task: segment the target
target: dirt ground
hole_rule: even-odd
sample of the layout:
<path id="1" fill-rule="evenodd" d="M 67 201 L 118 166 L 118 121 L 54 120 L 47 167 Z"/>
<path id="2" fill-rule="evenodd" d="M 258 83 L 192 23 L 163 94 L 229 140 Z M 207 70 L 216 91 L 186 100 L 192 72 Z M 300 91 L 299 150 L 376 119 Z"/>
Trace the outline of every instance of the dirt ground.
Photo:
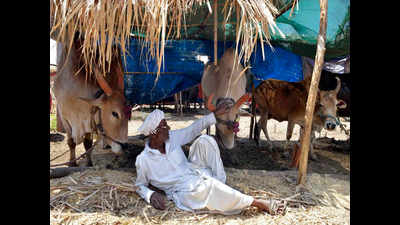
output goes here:
<path id="1" fill-rule="evenodd" d="M 253 196 L 285 198 L 292 196 L 292 201 L 286 216 L 272 216 L 251 208 L 244 210 L 240 215 L 226 216 L 210 214 L 199 215 L 182 211 L 174 207 L 171 201 L 167 212 L 155 210 L 145 202 L 133 191 L 129 192 L 121 191 L 119 198 L 126 198 L 126 204 L 119 208 L 103 206 L 101 210 L 97 209 L 82 208 L 78 202 L 93 197 L 69 190 L 69 197 L 62 191 L 54 192 L 59 186 L 77 185 L 88 177 L 96 177 L 107 180 L 107 176 L 112 177 L 114 184 L 129 185 L 133 188 L 133 183 L 136 177 L 136 172 L 134 168 L 134 158 L 142 149 L 143 141 L 136 138 L 138 134 L 137 129 L 151 110 L 147 107 L 134 112 L 128 126 L 128 134 L 132 149 L 132 154 L 124 158 L 114 156 L 109 149 L 103 149 L 100 145 L 96 147 L 92 155 L 94 165 L 93 169 L 75 173 L 65 177 L 51 180 L 50 185 L 51 208 L 50 215 L 50 224 L 147 224 L 151 223 L 162 224 L 311 224 L 350 224 L 350 137 L 338 128 L 333 131 L 323 130 L 314 147 L 319 161 L 308 160 L 308 170 L 306 186 L 300 191 L 296 187 L 297 170 L 289 167 L 291 160 L 290 152 L 299 138 L 299 126 L 295 126 L 292 138 L 285 151 L 285 141 L 287 122 L 268 121 L 268 127 L 269 135 L 272 140 L 272 149 L 268 147 L 264 134 L 261 133 L 261 147 L 257 147 L 254 141 L 249 139 L 250 117 L 240 117 L 240 131 L 237 136 L 236 148 L 221 153 L 227 175 L 227 184 L 245 193 Z M 68 161 L 69 153 L 65 134 L 55 132 L 51 132 L 50 149 L 51 165 Z M 170 108 L 164 110 L 169 126 L 173 129 L 183 128 L 191 124 L 194 120 L 202 117 L 207 111 L 197 109 L 186 112 L 181 117 Z M 341 122 L 350 130 L 350 123 L 349 118 L 341 118 Z M 82 144 L 76 147 L 78 156 L 85 152 Z M 114 189 L 104 188 L 92 195 L 97 195 L 107 190 L 118 192 Z M 85 166 L 85 159 L 79 162 L 79 166 Z M 210 134 L 215 134 L 214 126 Z M 76 187 L 70 186 L 74 191 Z"/>

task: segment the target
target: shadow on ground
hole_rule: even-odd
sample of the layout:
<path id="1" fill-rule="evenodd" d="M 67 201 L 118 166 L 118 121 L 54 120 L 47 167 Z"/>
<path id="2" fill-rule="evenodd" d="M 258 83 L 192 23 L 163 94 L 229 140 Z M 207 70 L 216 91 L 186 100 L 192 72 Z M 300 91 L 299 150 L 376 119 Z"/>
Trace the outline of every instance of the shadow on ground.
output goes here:
<path id="1" fill-rule="evenodd" d="M 230 150 L 221 150 L 221 156 L 224 166 L 229 168 L 253 170 L 280 171 L 291 170 L 295 170 L 295 168 L 289 168 L 292 161 L 292 149 L 296 142 L 297 141 L 291 141 L 286 145 L 286 141 L 272 141 L 272 148 L 270 148 L 266 141 L 261 140 L 261 147 L 258 147 L 254 141 L 247 138 L 236 138 L 236 146 Z M 350 173 L 349 169 L 343 167 L 343 162 L 340 160 L 349 160 L 349 153 L 345 151 L 337 151 L 333 148 L 317 149 L 314 146 L 314 150 L 318 157 L 318 161 L 310 160 L 308 162 L 308 171 L 323 174 L 336 174 L 349 175 Z M 137 155 L 144 149 L 144 141 L 136 139 L 136 143 L 130 143 L 125 151 L 125 157 L 119 157 L 113 156 L 112 160 L 108 159 L 103 161 L 108 164 L 103 167 L 108 169 L 127 168 L 134 168 Z M 183 146 L 185 155 L 188 156 L 190 144 Z M 336 142 L 336 148 L 340 144 L 339 142 Z M 347 143 L 343 142 L 343 146 Z M 323 153 L 329 153 L 330 155 Z"/>

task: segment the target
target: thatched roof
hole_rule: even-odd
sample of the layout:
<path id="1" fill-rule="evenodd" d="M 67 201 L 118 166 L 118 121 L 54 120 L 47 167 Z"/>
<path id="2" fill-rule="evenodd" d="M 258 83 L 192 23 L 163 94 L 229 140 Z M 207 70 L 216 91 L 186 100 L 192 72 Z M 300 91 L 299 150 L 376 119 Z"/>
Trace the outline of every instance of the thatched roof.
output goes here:
<path id="1" fill-rule="evenodd" d="M 98 51 L 100 62 L 95 64 L 100 64 L 104 72 L 112 57 L 112 43 L 119 45 L 124 55 L 130 39 L 135 33 L 143 34 L 136 37 L 149 47 L 151 56 L 156 58 L 160 69 L 164 53 L 165 40 L 182 38 L 182 34 L 187 28 L 186 18 L 190 16 L 196 16 L 197 11 L 207 9 L 211 15 L 214 11 L 213 0 L 121 0 L 117 1 L 111 0 L 50 0 L 51 37 L 63 43 L 70 49 L 74 35 L 78 32 L 84 39 L 82 51 L 86 63 L 90 68 L 94 63 L 95 55 Z M 264 43 L 269 43 L 270 32 L 280 32 L 274 21 L 276 16 L 279 12 L 275 6 L 280 7 L 284 5 L 293 4 L 288 0 L 236 0 L 232 1 L 218 0 L 218 7 L 217 12 L 219 16 L 223 15 L 223 21 L 219 23 L 217 27 L 222 27 L 231 22 L 232 18 L 236 19 L 236 42 L 241 43 L 242 47 L 239 51 L 239 58 L 247 62 L 258 40 Z"/>

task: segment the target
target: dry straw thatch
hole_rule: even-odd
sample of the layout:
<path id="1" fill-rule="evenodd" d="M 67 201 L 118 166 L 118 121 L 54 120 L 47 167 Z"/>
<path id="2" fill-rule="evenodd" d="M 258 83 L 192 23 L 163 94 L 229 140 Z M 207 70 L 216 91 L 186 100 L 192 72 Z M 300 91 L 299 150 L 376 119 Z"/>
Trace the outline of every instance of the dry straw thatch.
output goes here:
<path id="1" fill-rule="evenodd" d="M 51 30 L 50 35 L 70 48 L 76 31 L 84 38 L 82 53 L 86 64 L 91 70 L 91 65 L 99 64 L 104 72 L 112 59 L 113 43 L 119 45 L 124 56 L 133 31 L 146 35 L 138 38 L 149 48 L 151 57 L 155 57 L 158 63 L 158 72 L 159 74 L 164 54 L 165 40 L 181 38 L 181 29 L 186 30 L 186 16 L 196 15 L 196 10 L 207 6 L 211 15 L 213 10 L 211 0 L 107 0 L 50 0 L 50 22 Z M 258 40 L 262 43 L 269 43 L 270 35 L 270 28 L 273 33 L 277 31 L 282 35 L 275 23 L 275 16 L 279 13 L 275 5 L 283 0 L 273 0 L 272 4 L 270 0 L 221 0 L 217 3 L 224 6 L 217 15 L 224 15 L 224 21 L 217 26 L 224 25 L 236 13 L 236 43 L 242 43 L 238 58 L 247 62 Z M 95 63 L 96 57 L 97 52 L 99 62 Z"/>

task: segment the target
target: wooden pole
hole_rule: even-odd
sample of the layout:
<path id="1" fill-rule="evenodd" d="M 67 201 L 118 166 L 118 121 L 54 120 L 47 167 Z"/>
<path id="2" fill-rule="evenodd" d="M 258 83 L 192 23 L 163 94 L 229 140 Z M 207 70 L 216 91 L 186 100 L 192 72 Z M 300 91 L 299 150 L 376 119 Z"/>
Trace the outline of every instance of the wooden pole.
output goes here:
<path id="1" fill-rule="evenodd" d="M 310 138 L 312 123 L 313 116 L 315 105 L 316 96 L 318 93 L 318 85 L 320 80 L 320 76 L 324 60 L 325 50 L 326 35 L 327 19 L 327 0 L 320 0 L 320 28 L 317 43 L 317 50 L 316 54 L 315 61 L 309 93 L 306 106 L 305 121 L 305 125 L 303 134 L 301 140 L 301 151 L 299 167 L 297 184 L 305 184 L 306 175 L 307 171 L 308 155 L 310 143 Z"/>
<path id="2" fill-rule="evenodd" d="M 217 52 L 218 34 L 217 36 L 218 24 L 218 17 L 217 10 L 218 0 L 214 0 L 214 18 L 214 65 L 217 66 L 217 62 L 218 58 Z"/>

